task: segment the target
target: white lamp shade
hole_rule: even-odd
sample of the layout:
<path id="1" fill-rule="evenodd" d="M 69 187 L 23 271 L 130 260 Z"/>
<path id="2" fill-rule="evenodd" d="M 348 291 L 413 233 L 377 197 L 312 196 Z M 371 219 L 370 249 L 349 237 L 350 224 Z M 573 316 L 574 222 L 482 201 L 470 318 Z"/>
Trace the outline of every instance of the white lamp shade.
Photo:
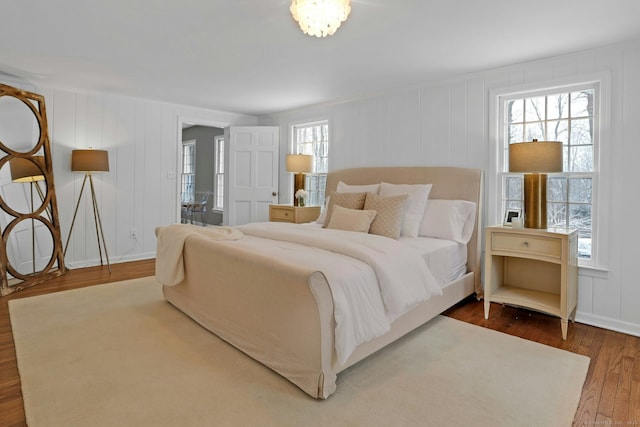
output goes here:
<path id="1" fill-rule="evenodd" d="M 105 150 L 98 150 L 89 149 L 85 150 L 72 150 L 71 170 L 75 172 L 109 172 L 109 167 L 108 152 Z"/>
<path id="2" fill-rule="evenodd" d="M 556 141 L 534 141 L 530 142 L 513 143 L 509 145 L 509 172 L 534 173 L 563 172 L 563 154 L 562 142 Z"/>
<path id="3" fill-rule="evenodd" d="M 307 173 L 312 172 L 313 168 L 313 156 L 309 155 L 297 154 L 289 154 L 286 158 L 286 167 L 288 172 L 301 173 Z"/>

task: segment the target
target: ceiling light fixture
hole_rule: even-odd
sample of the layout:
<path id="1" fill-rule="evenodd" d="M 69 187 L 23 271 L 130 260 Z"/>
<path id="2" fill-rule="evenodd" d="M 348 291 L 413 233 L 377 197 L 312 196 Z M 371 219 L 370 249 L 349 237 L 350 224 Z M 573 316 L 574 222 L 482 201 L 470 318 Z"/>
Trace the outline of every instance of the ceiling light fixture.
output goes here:
<path id="1" fill-rule="evenodd" d="M 292 0 L 290 11 L 293 17 L 298 23 L 302 31 L 306 34 L 317 37 L 324 37 L 333 35 L 340 26 L 347 18 L 351 10 L 350 0 Z"/>

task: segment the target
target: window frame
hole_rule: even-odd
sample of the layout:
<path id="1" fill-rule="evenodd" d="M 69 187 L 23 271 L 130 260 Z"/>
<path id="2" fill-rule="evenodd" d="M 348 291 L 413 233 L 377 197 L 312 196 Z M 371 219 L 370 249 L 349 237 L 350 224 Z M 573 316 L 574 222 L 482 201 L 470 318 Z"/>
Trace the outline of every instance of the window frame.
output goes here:
<path id="1" fill-rule="evenodd" d="M 196 140 L 192 139 L 194 140 L 183 141 L 181 147 L 181 183 L 180 185 L 182 202 L 190 202 L 195 200 L 195 187 L 196 165 L 195 158 L 196 160 Z M 185 148 L 188 146 L 193 147 L 192 156 L 192 172 L 185 172 Z M 186 193 L 185 188 L 185 177 L 190 176 L 192 177 L 192 187 L 191 196 L 186 201 L 184 194 Z"/>
<path id="2" fill-rule="evenodd" d="M 214 137 L 215 162 L 214 179 L 214 194 L 213 209 L 219 211 L 223 211 L 224 207 L 224 176 L 225 172 L 224 167 L 224 161 L 225 139 L 223 135 L 218 135 Z"/>
<path id="3" fill-rule="evenodd" d="M 314 169 L 311 173 L 306 174 L 305 187 L 309 193 L 312 185 L 311 181 L 315 179 L 318 189 L 316 199 L 307 202 L 309 206 L 318 205 L 323 206 L 326 195 L 326 179 L 329 169 L 330 147 L 331 136 L 330 135 L 330 121 L 327 119 L 320 119 L 318 120 L 306 121 L 290 125 L 291 148 L 290 151 L 293 154 L 310 154 L 304 152 L 309 150 L 301 149 L 300 144 L 309 144 L 308 142 L 302 143 L 298 142 L 297 131 L 301 128 L 306 128 L 325 125 L 327 127 L 326 132 L 327 137 L 326 144 L 326 156 L 321 157 L 326 159 L 326 171 L 317 172 L 316 168 L 318 163 L 313 148 L 311 150 L 314 157 L 313 163 Z M 312 145 L 319 141 L 313 141 Z"/>
<path id="4" fill-rule="evenodd" d="M 490 122 L 489 135 L 492 151 L 488 184 L 494 191 L 488 191 L 488 218 L 493 218 L 494 224 L 499 222 L 506 207 L 504 191 L 504 178 L 508 176 L 520 177 L 522 174 L 509 173 L 507 169 L 508 157 L 508 139 L 505 134 L 506 115 L 504 109 L 507 100 L 570 92 L 587 88 L 595 88 L 594 103 L 593 170 L 589 172 L 564 172 L 557 174 L 549 174 L 549 178 L 565 176 L 569 178 L 588 176 L 592 178 L 592 189 L 591 212 L 592 253 L 590 259 L 582 258 L 578 260 L 579 266 L 599 270 L 607 270 L 609 261 L 608 254 L 609 240 L 608 225 L 609 217 L 608 210 L 603 208 L 603 200 L 602 195 L 607 194 L 611 184 L 609 179 L 610 173 L 609 162 L 611 147 L 611 139 L 609 135 L 610 123 L 610 77 L 608 73 L 598 73 L 592 75 L 533 83 L 490 90 Z"/>

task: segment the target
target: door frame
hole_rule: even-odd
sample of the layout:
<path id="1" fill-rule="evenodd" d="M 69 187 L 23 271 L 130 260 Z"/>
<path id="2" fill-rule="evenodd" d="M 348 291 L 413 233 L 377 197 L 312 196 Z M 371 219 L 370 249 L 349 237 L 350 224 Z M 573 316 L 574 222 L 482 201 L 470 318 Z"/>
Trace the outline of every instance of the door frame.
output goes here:
<path id="1" fill-rule="evenodd" d="M 228 122 L 216 121 L 179 115 L 177 118 L 176 151 L 176 165 L 175 188 L 174 221 L 179 224 L 181 220 L 181 203 L 177 202 L 181 199 L 182 152 L 182 142 L 183 126 L 186 124 L 197 126 L 202 126 L 220 128 L 224 129 L 232 125 Z"/>

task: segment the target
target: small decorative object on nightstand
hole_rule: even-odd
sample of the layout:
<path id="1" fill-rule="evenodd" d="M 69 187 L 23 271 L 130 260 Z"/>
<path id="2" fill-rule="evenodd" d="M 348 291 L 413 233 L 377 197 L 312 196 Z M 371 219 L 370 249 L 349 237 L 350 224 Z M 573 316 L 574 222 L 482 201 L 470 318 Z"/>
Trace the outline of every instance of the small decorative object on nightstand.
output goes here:
<path id="1" fill-rule="evenodd" d="M 577 261 L 577 251 L 578 231 L 569 229 L 531 229 L 527 228 L 515 229 L 503 226 L 486 227 L 485 244 L 485 258 L 484 309 L 485 319 L 489 318 L 490 302 L 494 302 L 524 307 L 560 317 L 563 340 L 567 338 L 568 318 L 574 319 L 577 305 L 578 272 Z"/>
<path id="2" fill-rule="evenodd" d="M 306 206 L 304 207 L 288 205 L 276 205 L 272 204 L 269 208 L 269 221 L 280 222 L 305 223 L 315 221 L 320 214 L 320 206 Z"/>

